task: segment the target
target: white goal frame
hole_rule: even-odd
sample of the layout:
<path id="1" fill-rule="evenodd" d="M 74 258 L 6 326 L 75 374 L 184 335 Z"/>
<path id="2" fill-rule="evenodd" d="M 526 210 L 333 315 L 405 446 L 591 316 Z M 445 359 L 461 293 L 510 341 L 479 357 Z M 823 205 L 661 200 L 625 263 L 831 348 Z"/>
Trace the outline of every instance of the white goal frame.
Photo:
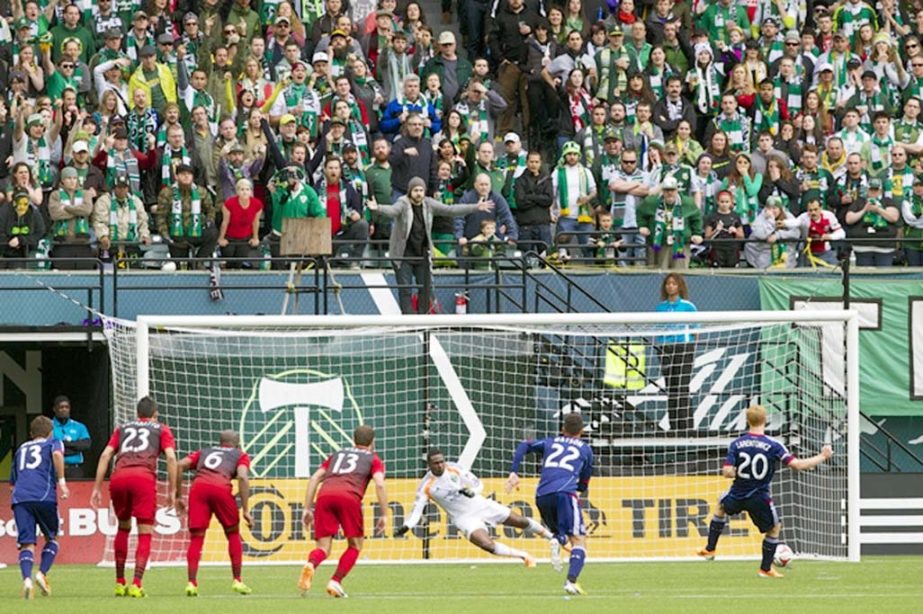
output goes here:
<path id="1" fill-rule="evenodd" d="M 246 316 L 138 315 L 136 325 L 136 380 L 138 398 L 146 396 L 150 389 L 149 341 L 152 330 L 160 328 L 261 328 L 265 327 L 330 328 L 352 328 L 364 326 L 422 328 L 495 326 L 532 327 L 570 325 L 680 324 L 841 323 L 845 324 L 845 373 L 848 435 L 847 483 L 848 561 L 859 562 L 861 549 L 860 532 L 859 329 L 859 312 L 854 310 L 800 310 L 790 311 L 662 312 L 538 314 L 394 315 Z"/>

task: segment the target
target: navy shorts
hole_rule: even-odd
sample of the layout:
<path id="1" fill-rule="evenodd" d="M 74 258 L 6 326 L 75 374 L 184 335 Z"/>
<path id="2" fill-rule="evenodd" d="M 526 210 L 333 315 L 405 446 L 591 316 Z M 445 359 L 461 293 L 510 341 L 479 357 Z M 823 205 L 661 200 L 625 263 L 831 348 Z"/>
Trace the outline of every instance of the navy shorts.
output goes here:
<path id="1" fill-rule="evenodd" d="M 569 536 L 573 535 L 578 536 L 586 534 L 586 528 L 576 493 L 557 492 L 536 497 L 536 503 L 543 521 L 553 534 Z"/>
<path id="2" fill-rule="evenodd" d="M 747 512 L 751 520 L 761 533 L 765 533 L 772 529 L 775 525 L 780 523 L 779 516 L 771 498 L 766 494 L 757 494 L 745 499 L 734 498 L 729 493 L 722 497 L 720 501 L 726 513 L 734 516 L 742 511 Z"/>
<path id="3" fill-rule="evenodd" d="M 33 545 L 37 543 L 37 526 L 49 542 L 55 540 L 59 529 L 59 520 L 56 502 L 22 502 L 13 505 L 13 513 L 18 532 L 17 543 L 21 545 Z"/>

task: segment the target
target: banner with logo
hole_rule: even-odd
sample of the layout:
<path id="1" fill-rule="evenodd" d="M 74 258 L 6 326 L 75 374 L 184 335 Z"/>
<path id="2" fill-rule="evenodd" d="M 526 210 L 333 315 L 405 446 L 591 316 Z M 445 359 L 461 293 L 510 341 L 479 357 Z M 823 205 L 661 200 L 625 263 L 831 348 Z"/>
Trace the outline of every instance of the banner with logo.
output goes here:
<path id="1" fill-rule="evenodd" d="M 923 287 L 918 280 L 880 279 L 854 276 L 851 281 L 850 308 L 860 312 L 860 408 L 869 415 L 916 416 L 923 414 Z M 821 310 L 842 309 L 842 285 L 840 279 L 792 278 L 763 275 L 760 279 L 761 305 L 766 310 L 813 309 Z"/>
<path id="2" fill-rule="evenodd" d="M 614 558 L 691 557 L 703 545 L 718 496 L 727 486 L 727 481 L 717 476 L 665 476 L 657 477 L 594 478 L 588 499 L 583 506 L 588 533 L 590 555 L 594 558 Z M 399 561 L 491 558 L 470 543 L 434 504 L 429 507 L 422 523 L 404 538 L 392 538 L 393 529 L 401 525 L 412 510 L 418 480 L 397 479 L 386 482 L 391 502 L 391 519 L 385 535 L 374 535 L 377 506 L 371 487 L 363 505 L 367 536 L 363 559 L 379 561 Z M 241 527 L 246 562 L 303 562 L 313 544 L 301 523 L 306 480 L 252 480 L 250 505 L 254 520 L 253 528 Z M 89 504 L 91 482 L 71 483 L 71 498 L 61 503 L 60 563 L 93 564 L 112 561 L 112 539 L 117 528 L 109 509 L 93 510 Z M 188 538 L 184 518 L 162 507 L 158 511 L 151 563 L 184 564 Z M 524 479 L 518 491 L 505 495 L 502 479 L 486 479 L 484 493 L 525 516 L 539 519 L 534 503 L 536 479 Z M 761 537 L 745 516 L 733 518 L 721 544 L 722 553 L 731 556 L 756 556 Z M 0 561 L 9 565 L 17 562 L 16 530 L 9 504 L 9 489 L 0 489 Z M 547 557 L 547 542 L 537 537 L 524 538 L 518 529 L 499 527 L 490 529 L 496 538 L 540 557 Z M 226 541 L 220 526 L 211 524 L 202 558 L 204 562 L 227 563 Z M 343 541 L 334 543 L 334 558 L 343 549 Z M 130 543 L 130 561 L 135 542 Z M 166 488 L 160 485 L 161 499 Z"/>

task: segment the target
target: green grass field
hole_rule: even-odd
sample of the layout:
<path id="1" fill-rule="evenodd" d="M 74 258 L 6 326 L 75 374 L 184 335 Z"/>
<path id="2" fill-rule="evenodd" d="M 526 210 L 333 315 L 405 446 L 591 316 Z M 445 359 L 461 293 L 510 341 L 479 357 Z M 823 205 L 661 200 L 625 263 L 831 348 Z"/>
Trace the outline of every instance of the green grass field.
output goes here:
<path id="1" fill-rule="evenodd" d="M 589 594 L 585 597 L 566 597 L 561 590 L 564 579 L 545 564 L 529 571 L 517 565 L 422 565 L 402 566 L 358 565 L 344 583 L 350 599 L 334 600 L 322 590 L 334 566 L 322 565 L 310 595 L 301 599 L 295 588 L 300 569 L 295 567 L 245 567 L 244 580 L 255 590 L 252 596 L 231 594 L 228 570 L 222 567 L 203 567 L 200 573 L 200 598 L 184 597 L 185 570 L 180 568 L 154 568 L 145 576 L 146 600 L 112 597 L 113 570 L 86 566 L 61 566 L 52 570 L 53 596 L 24 603 L 19 597 L 20 581 L 18 568 L 11 566 L 0 571 L 0 613 L 21 612 L 97 613 L 129 612 L 185 614 L 227 612 L 282 614 L 289 612 L 365 612 L 379 614 L 469 612 L 475 614 L 516 611 L 531 614 L 555 612 L 776 612 L 865 612 L 869 614 L 923 611 L 920 558 L 870 557 L 857 564 L 796 561 L 783 580 L 767 580 L 756 577 L 756 562 L 723 562 L 588 564 L 580 581 Z M 767 606 L 740 603 L 740 596 L 772 602 Z"/>

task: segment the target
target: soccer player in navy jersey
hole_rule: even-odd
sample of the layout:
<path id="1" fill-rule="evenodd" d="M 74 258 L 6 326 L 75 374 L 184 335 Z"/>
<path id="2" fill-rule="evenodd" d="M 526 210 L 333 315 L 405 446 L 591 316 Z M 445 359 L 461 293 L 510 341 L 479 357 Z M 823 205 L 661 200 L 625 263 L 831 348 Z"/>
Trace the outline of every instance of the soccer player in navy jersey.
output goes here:
<path id="1" fill-rule="evenodd" d="M 565 415 L 562 435 L 549 437 L 538 441 L 525 441 L 517 445 L 505 491 L 510 492 L 519 485 L 518 470 L 526 453 L 540 453 L 543 457 L 540 479 L 536 492 L 536 503 L 542 519 L 557 539 L 552 542 L 552 565 L 557 570 L 561 570 L 560 547 L 569 541 L 571 549 L 565 592 L 575 595 L 586 595 L 577 580 L 586 560 L 586 529 L 580 507 L 578 492 L 586 494 L 593 467 L 593 455 L 590 445 L 581 439 L 584 426 L 582 416 L 576 412 Z"/>
<path id="2" fill-rule="evenodd" d="M 34 597 L 32 574 L 37 540 L 36 527 L 41 528 L 45 541 L 41 556 L 40 568 L 35 579 L 43 595 L 51 595 L 51 587 L 47 576 L 58 552 L 57 536 L 59 525 L 56 484 L 60 487 L 61 498 L 65 499 L 70 495 L 65 480 L 64 451 L 63 442 L 52 438 L 53 424 L 49 418 L 39 415 L 30 423 L 30 435 L 32 439 L 18 448 L 13 458 L 10 477 L 12 489 L 12 509 L 18 533 L 19 562 L 23 580 L 22 596 L 28 600 Z"/>
<path id="3" fill-rule="evenodd" d="M 189 597 L 199 596 L 197 574 L 205 537 L 212 515 L 218 519 L 228 540 L 228 552 L 231 563 L 233 581 L 231 590 L 240 594 L 249 594 L 253 592 L 241 579 L 243 549 L 239 529 L 241 514 L 248 526 L 252 526 L 252 517 L 249 511 L 249 457 L 240 447 L 240 437 L 234 430 L 225 430 L 220 433 L 218 446 L 202 448 L 178 462 L 178 475 L 191 469 L 196 472 L 189 494 L 188 513 L 188 526 L 190 534 L 190 541 L 187 552 L 188 583 L 184 593 Z M 175 497 L 177 510 L 181 513 L 186 506 L 181 498 L 182 480 L 178 478 Z M 241 505 L 241 513 L 232 492 L 232 479 L 237 479 Z"/>
<path id="4" fill-rule="evenodd" d="M 818 454 L 806 459 L 799 459 L 790 453 L 783 444 L 765 435 L 766 410 L 763 406 L 755 405 L 748 408 L 746 414 L 749 431 L 736 439 L 730 444 L 722 471 L 724 477 L 735 480 L 730 489 L 720 498 L 718 509 L 710 523 L 707 546 L 697 554 L 710 560 L 714 558 L 718 540 L 727 523 L 727 516 L 746 511 L 755 525 L 764 536 L 759 577 L 780 578 L 784 576 L 772 567 L 781 529 L 781 523 L 771 496 L 770 488 L 777 461 L 794 470 L 809 470 L 824 462 L 834 454 L 830 445 L 824 445 Z"/>
<path id="5" fill-rule="evenodd" d="M 158 421 L 159 411 L 156 402 L 148 396 L 138 401 L 136 408 L 137 419 L 117 427 L 113 433 L 98 462 L 95 482 L 90 500 L 93 509 L 100 507 L 102 484 L 111 461 L 115 456 L 115 467 L 110 477 L 109 490 L 118 525 L 113 547 L 114 551 L 116 579 L 115 595 L 136 598 L 147 597 L 142 585 L 142 579 L 150 556 L 157 497 L 157 468 L 159 456 L 165 455 L 169 485 L 167 494 L 166 507 L 173 507 L 176 482 L 178 478 L 174 438 L 169 426 Z M 125 572 L 132 518 L 136 519 L 138 531 L 133 581 L 131 585 L 126 585 Z"/>

